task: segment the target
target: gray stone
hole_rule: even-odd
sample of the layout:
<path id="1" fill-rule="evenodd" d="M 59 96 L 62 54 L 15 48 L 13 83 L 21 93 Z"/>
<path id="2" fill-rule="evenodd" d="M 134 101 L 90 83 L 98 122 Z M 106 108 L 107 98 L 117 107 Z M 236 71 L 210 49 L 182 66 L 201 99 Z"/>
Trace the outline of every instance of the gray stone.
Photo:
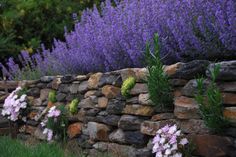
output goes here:
<path id="1" fill-rule="evenodd" d="M 120 87 L 122 84 L 122 79 L 120 75 L 118 74 L 103 74 L 100 79 L 98 85 L 100 87 L 104 86 L 105 85 L 112 85 Z"/>
<path id="2" fill-rule="evenodd" d="M 122 115 L 119 121 L 118 126 L 120 128 L 124 130 L 139 130 L 140 128 L 140 126 L 143 121 L 143 119 L 141 119 L 137 116 L 126 115 Z"/>
<path id="3" fill-rule="evenodd" d="M 84 92 L 88 91 L 88 81 L 84 81 L 80 83 L 79 88 L 80 89 L 78 89 L 80 93 L 86 93 Z"/>
<path id="4" fill-rule="evenodd" d="M 181 93 L 185 96 L 194 97 L 197 93 L 198 92 L 197 85 L 197 81 L 198 80 L 194 79 L 192 80 L 191 80 L 182 88 Z M 207 88 L 210 84 L 210 81 L 208 80 L 204 80 L 203 85 L 203 89 L 205 92 Z"/>
<path id="5" fill-rule="evenodd" d="M 91 98 L 85 98 L 87 99 L 83 99 L 80 101 L 78 106 L 80 107 L 78 108 L 85 108 L 89 109 L 90 108 L 94 108 L 95 106 L 96 105 L 92 102 Z"/>
<path id="6" fill-rule="evenodd" d="M 78 77 L 77 75 L 75 79 L 78 81 L 83 81 L 89 78 L 85 75 L 78 75 Z"/>
<path id="7" fill-rule="evenodd" d="M 44 83 L 48 83 L 52 81 L 54 81 L 52 80 L 56 77 L 54 76 L 44 76 L 40 78 L 40 81 Z"/>
<path id="8" fill-rule="evenodd" d="M 109 116 L 105 116 L 102 120 L 102 122 L 108 125 L 113 126 L 118 126 L 118 123 L 120 119 L 120 116 L 114 115 L 107 115 Z"/>
<path id="9" fill-rule="evenodd" d="M 71 90 L 69 90 L 70 85 L 66 84 L 60 84 L 58 90 L 58 91 L 63 93 L 67 93 Z"/>
<path id="10" fill-rule="evenodd" d="M 49 93 L 51 90 L 52 89 L 41 89 L 40 92 L 40 99 L 43 101 L 47 100 Z"/>
<path id="11" fill-rule="evenodd" d="M 146 105 L 152 105 L 152 102 L 149 97 L 149 94 L 140 94 L 138 98 L 139 104 Z"/>
<path id="12" fill-rule="evenodd" d="M 96 116 L 97 114 L 100 110 L 101 109 L 95 108 L 90 108 L 92 109 L 88 109 L 86 112 L 86 116 Z"/>
<path id="13" fill-rule="evenodd" d="M 43 129 L 39 127 L 38 126 L 34 133 L 34 137 L 36 137 L 38 139 L 42 140 L 46 140 L 47 138 L 46 134 L 43 134 Z"/>
<path id="14" fill-rule="evenodd" d="M 33 126 L 37 126 L 39 123 L 39 122 L 32 120 L 28 120 L 27 119 L 26 124 Z"/>
<path id="15" fill-rule="evenodd" d="M 66 75 L 62 77 L 61 80 L 62 83 L 69 83 L 73 82 L 76 78 L 75 76 L 71 75 Z"/>
<path id="16" fill-rule="evenodd" d="M 225 129 L 225 130 L 224 134 L 228 136 L 230 136 L 236 138 L 236 128 L 231 128 L 233 127 L 229 128 Z"/>
<path id="17" fill-rule="evenodd" d="M 130 94 L 133 95 L 137 95 L 143 93 L 147 93 L 148 91 L 148 89 L 146 84 L 136 83 L 134 87 L 134 88 L 131 89 Z"/>
<path id="18" fill-rule="evenodd" d="M 27 93 L 27 96 L 39 97 L 40 95 L 40 89 L 38 88 L 30 88 L 29 90 L 28 88 L 26 95 Z"/>
<path id="19" fill-rule="evenodd" d="M 77 139 L 78 145 L 82 148 L 89 149 L 93 148 L 93 146 L 91 142 L 89 142 L 89 136 L 85 135 L 80 135 Z"/>
<path id="20" fill-rule="evenodd" d="M 138 104 L 139 103 L 138 96 L 137 96 L 127 99 L 126 100 L 127 103 L 134 104 Z"/>
<path id="21" fill-rule="evenodd" d="M 109 135 L 109 140 L 112 142 L 124 144 L 126 143 L 125 138 L 125 132 L 124 134 L 123 130 L 119 129 L 114 131 Z"/>
<path id="22" fill-rule="evenodd" d="M 113 99 L 109 101 L 106 111 L 110 114 L 121 114 L 123 110 L 123 109 L 125 106 L 125 102 L 120 101 L 115 99 Z"/>
<path id="23" fill-rule="evenodd" d="M 153 156 L 152 151 L 152 149 L 144 148 L 140 149 L 139 148 L 136 152 L 136 157 L 149 157 Z"/>
<path id="24" fill-rule="evenodd" d="M 136 151 L 137 151 L 134 147 L 125 145 L 122 145 L 114 143 L 98 142 L 96 143 L 92 146 L 96 149 L 104 152 L 105 151 L 111 152 L 113 154 L 117 156 L 124 157 L 136 157 Z M 120 151 L 117 151 L 118 150 Z"/>
<path id="25" fill-rule="evenodd" d="M 17 81 L 0 81 L 0 90 L 5 90 L 6 89 L 11 90 L 15 90 L 18 86 L 19 82 Z"/>
<path id="26" fill-rule="evenodd" d="M 169 81 L 172 86 L 177 87 L 181 87 L 185 85 L 188 81 L 189 80 L 181 79 L 170 79 Z"/>
<path id="27" fill-rule="evenodd" d="M 197 119 L 191 119 L 187 120 L 181 120 L 180 123 L 180 127 L 183 133 L 194 134 L 206 134 L 210 132 L 208 128 L 205 125 L 203 120 Z"/>
<path id="28" fill-rule="evenodd" d="M 63 102 L 67 99 L 66 98 L 67 95 L 63 93 L 57 93 L 56 98 L 57 101 L 59 102 Z"/>
<path id="29" fill-rule="evenodd" d="M 226 92 L 236 92 L 236 81 L 234 82 L 220 82 L 217 84 L 220 90 Z"/>
<path id="30" fill-rule="evenodd" d="M 110 128 L 106 125 L 94 122 L 89 122 L 87 126 L 89 127 L 87 128 L 89 133 L 90 139 L 92 140 L 107 141 L 108 141 L 109 137 L 108 138 L 109 134 Z"/>
<path id="31" fill-rule="evenodd" d="M 79 92 L 79 88 L 80 84 L 78 83 L 72 83 L 70 87 L 69 88 L 70 93 L 73 94 L 77 94 Z"/>
<path id="32" fill-rule="evenodd" d="M 174 74 L 170 76 L 171 78 L 186 79 L 193 79 L 199 76 L 205 76 L 205 72 L 207 68 L 207 67 L 210 63 L 209 61 L 205 60 L 193 60 L 195 61 L 191 61 L 187 63 L 182 64 L 182 66 L 180 66 Z"/>
<path id="33" fill-rule="evenodd" d="M 226 61 L 217 63 L 213 63 L 209 65 L 207 71 L 206 70 L 206 74 L 208 77 L 212 77 L 210 75 L 210 70 L 211 72 L 214 68 L 216 64 L 220 65 L 220 71 L 217 77 L 217 80 L 231 81 L 235 81 L 236 79 L 236 60 L 232 60 L 234 61 Z"/>

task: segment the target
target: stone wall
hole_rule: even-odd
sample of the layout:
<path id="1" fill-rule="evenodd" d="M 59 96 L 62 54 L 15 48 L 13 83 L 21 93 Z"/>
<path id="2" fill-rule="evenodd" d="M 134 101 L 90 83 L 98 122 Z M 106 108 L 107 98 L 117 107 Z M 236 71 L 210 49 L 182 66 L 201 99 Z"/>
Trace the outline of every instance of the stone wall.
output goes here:
<path id="1" fill-rule="evenodd" d="M 0 82 L 0 109 L 8 92 L 12 91 L 19 85 L 24 85 L 28 87 L 28 98 L 31 103 L 31 112 L 28 116 L 26 124 L 19 126 L 19 131 L 18 136 L 24 138 L 33 136 L 39 139 L 45 139 L 37 117 L 43 111 L 47 105 L 47 99 L 49 91 L 53 89 L 57 91 L 57 104 L 61 103 L 67 104 L 75 98 L 79 98 L 80 102 L 78 106 L 79 112 L 75 115 L 69 117 L 70 124 L 68 128 L 69 142 L 75 142 L 90 153 L 96 153 L 96 151 L 104 151 L 108 150 L 123 157 L 147 157 L 152 156 L 151 149 L 151 140 L 158 129 L 166 124 L 172 123 L 176 123 L 181 130 L 192 139 L 194 144 L 196 144 L 196 155 L 209 157 L 236 156 L 235 146 L 236 140 L 236 61 L 220 62 L 221 69 L 217 84 L 223 94 L 224 112 L 225 116 L 231 121 L 232 126 L 225 131 L 223 135 L 214 135 L 209 132 L 199 114 L 198 106 L 193 98 L 196 91 L 196 77 L 202 75 L 209 78 L 209 74 L 208 70 L 213 68 L 214 64 L 203 60 L 198 60 L 187 63 L 178 63 L 169 66 L 165 66 L 165 71 L 171 78 L 170 82 L 173 87 L 174 99 L 174 109 L 167 111 L 161 111 L 155 108 L 148 99 L 147 85 L 144 82 L 147 72 L 145 68 L 124 69 L 106 73 L 99 73 L 75 76 L 74 75 L 62 76 L 46 76 L 34 81 L 22 81 L 18 82 L 14 81 Z M 132 96 L 129 100 L 121 96 L 120 89 L 122 82 L 130 76 L 136 77 L 136 84 L 130 93 Z M 8 132 L 8 124 L 6 120 L 0 116 L 0 133 Z M 209 79 L 203 83 L 206 87 L 209 83 Z"/>

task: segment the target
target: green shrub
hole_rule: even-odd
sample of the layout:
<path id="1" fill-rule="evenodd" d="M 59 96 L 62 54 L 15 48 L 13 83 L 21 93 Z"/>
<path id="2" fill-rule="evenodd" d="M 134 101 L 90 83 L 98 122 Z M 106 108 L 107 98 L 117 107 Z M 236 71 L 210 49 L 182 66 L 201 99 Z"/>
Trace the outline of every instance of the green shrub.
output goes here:
<path id="1" fill-rule="evenodd" d="M 171 107 L 171 106 L 173 103 L 173 98 L 171 90 L 171 87 L 169 82 L 168 77 L 164 72 L 163 69 L 163 65 L 161 61 L 159 47 L 159 41 L 158 36 L 159 35 L 155 34 L 154 39 L 154 51 L 153 53 L 151 52 L 150 43 L 147 43 L 146 46 L 145 60 L 147 65 L 148 73 L 147 80 L 147 84 L 149 93 L 149 97 L 153 104 L 157 106 L 158 108 L 163 109 Z"/>
<path id="2" fill-rule="evenodd" d="M 74 114 L 78 112 L 78 107 L 79 99 L 76 99 L 72 100 L 72 101 L 69 105 L 69 110 L 71 114 Z"/>
<path id="3" fill-rule="evenodd" d="M 79 18 L 84 9 L 93 7 L 93 4 L 100 4 L 100 0 L 36 0 L 1 0 L 0 5 L 0 48 L 1 58 L 8 56 L 15 56 L 22 50 L 27 50 L 32 53 L 38 48 L 40 47 L 40 43 L 45 43 L 46 47 L 51 47 L 54 38 L 59 39 L 63 39 L 64 31 L 64 27 L 66 26 L 68 31 L 72 30 L 73 25 L 76 20 L 72 18 L 72 13 L 77 13 Z"/>
<path id="4" fill-rule="evenodd" d="M 130 95 L 130 90 L 135 86 L 136 80 L 134 77 L 130 77 L 126 79 L 123 83 L 121 89 L 121 93 L 124 97 L 128 98 Z"/>
<path id="5" fill-rule="evenodd" d="M 211 75 L 212 81 L 208 87 L 206 93 L 204 90 L 204 86 L 203 81 L 204 83 L 204 78 L 201 78 L 197 79 L 197 84 L 198 92 L 196 96 L 195 95 L 195 99 L 199 105 L 200 112 L 201 116 L 204 121 L 206 126 L 212 131 L 217 133 L 221 133 L 229 124 L 229 122 L 224 118 L 223 113 L 223 103 L 222 96 L 219 89 L 217 87 L 215 82 L 216 80 L 216 78 L 219 73 L 220 69 L 220 65 L 216 65 L 211 73 Z"/>

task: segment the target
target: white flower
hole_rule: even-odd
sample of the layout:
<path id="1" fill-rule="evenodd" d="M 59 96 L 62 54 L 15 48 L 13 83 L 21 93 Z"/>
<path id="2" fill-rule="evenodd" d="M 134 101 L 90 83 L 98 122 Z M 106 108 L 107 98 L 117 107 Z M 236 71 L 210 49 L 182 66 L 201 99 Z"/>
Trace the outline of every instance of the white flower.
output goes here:
<path id="1" fill-rule="evenodd" d="M 161 150 L 160 152 L 157 152 L 155 157 L 163 157 Z"/>
<path id="2" fill-rule="evenodd" d="M 182 157 L 182 154 L 181 153 L 177 153 L 172 156 L 173 157 Z"/>
<path id="3" fill-rule="evenodd" d="M 21 102 L 25 101 L 27 94 L 26 96 L 25 94 L 21 96 L 19 100 Z"/>
<path id="4" fill-rule="evenodd" d="M 166 139 L 165 138 L 161 138 L 160 141 L 161 145 L 162 144 L 164 143 Z"/>
<path id="5" fill-rule="evenodd" d="M 178 126 L 175 125 L 171 126 L 168 132 L 170 134 L 172 134 L 177 131 L 177 127 Z"/>
<path id="6" fill-rule="evenodd" d="M 170 155 L 171 154 L 171 150 L 170 149 L 166 149 L 165 154 L 166 155 Z"/>
<path id="7" fill-rule="evenodd" d="M 184 146 L 184 144 L 185 146 L 188 142 L 187 138 L 183 138 L 182 140 L 181 138 L 180 144 Z"/>
<path id="8" fill-rule="evenodd" d="M 178 149 L 177 144 L 174 144 L 171 149 L 172 150 L 177 150 Z"/>
<path id="9" fill-rule="evenodd" d="M 176 131 L 175 135 L 178 136 L 182 135 L 181 134 L 181 130 L 177 130 L 179 131 Z"/>

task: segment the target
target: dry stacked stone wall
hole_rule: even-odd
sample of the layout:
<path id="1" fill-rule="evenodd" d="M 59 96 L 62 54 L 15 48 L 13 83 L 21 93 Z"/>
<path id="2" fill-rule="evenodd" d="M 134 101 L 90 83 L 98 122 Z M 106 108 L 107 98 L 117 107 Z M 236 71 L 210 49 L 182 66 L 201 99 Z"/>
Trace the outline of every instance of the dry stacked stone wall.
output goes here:
<path id="1" fill-rule="evenodd" d="M 193 97 L 197 90 L 196 77 L 202 75 L 209 78 L 209 71 L 214 67 L 214 63 L 204 60 L 196 60 L 186 63 L 177 63 L 173 65 L 165 66 L 165 72 L 169 75 L 174 95 L 174 109 L 166 111 L 157 110 L 152 104 L 148 98 L 148 90 L 144 81 L 148 71 L 144 68 L 132 68 L 119 70 L 106 73 L 97 73 L 77 76 L 73 75 L 61 76 L 44 76 L 40 80 L 28 81 L 14 81 L 0 82 L 0 111 L 8 93 L 15 89 L 19 85 L 23 85 L 27 86 L 28 90 L 27 96 L 31 103 L 31 111 L 25 124 L 19 126 L 18 137 L 25 139 L 33 137 L 43 140 L 46 138 L 42 133 L 42 129 L 37 118 L 47 105 L 48 94 L 51 89 L 56 90 L 57 104 L 67 104 L 75 98 L 79 98 L 78 113 L 69 117 L 70 124 L 68 130 L 69 139 L 68 143 L 75 143 L 91 154 L 101 151 L 110 151 L 123 157 L 147 157 L 152 156 L 151 150 L 152 146 L 151 141 L 157 130 L 161 127 L 167 124 L 177 124 L 180 129 L 191 139 L 196 146 L 196 155 L 210 157 L 236 156 L 236 77 L 236 61 L 218 62 L 221 66 L 220 74 L 217 79 L 217 84 L 223 95 L 224 110 L 224 114 L 231 122 L 231 127 L 226 130 L 223 135 L 215 135 L 209 132 L 199 114 L 198 106 Z M 123 81 L 130 76 L 136 77 L 136 84 L 130 93 L 132 97 L 127 99 L 122 96 L 120 90 Z M 8 133 L 8 121 L 0 115 L 0 134 Z M 209 84 L 209 79 L 204 82 L 205 87 Z"/>

